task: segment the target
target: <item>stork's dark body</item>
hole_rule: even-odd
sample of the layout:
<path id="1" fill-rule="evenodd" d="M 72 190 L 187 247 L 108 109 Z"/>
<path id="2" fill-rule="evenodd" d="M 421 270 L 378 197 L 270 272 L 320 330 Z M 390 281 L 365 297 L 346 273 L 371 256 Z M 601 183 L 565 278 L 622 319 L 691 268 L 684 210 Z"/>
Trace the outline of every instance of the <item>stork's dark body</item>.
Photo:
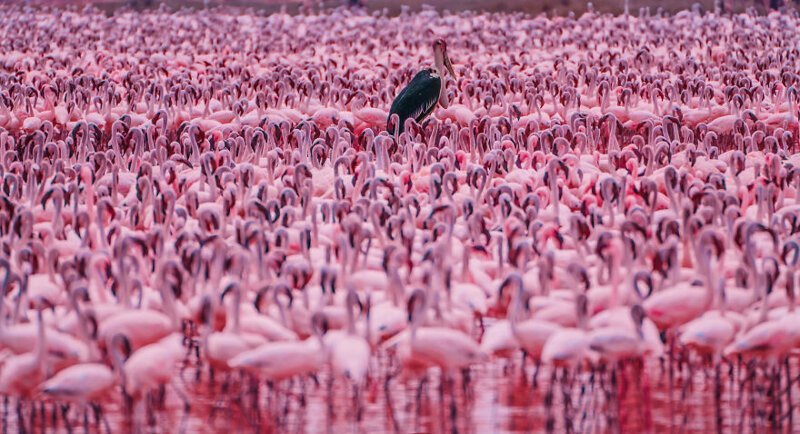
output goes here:
<path id="1" fill-rule="evenodd" d="M 438 100 L 442 83 L 441 79 L 434 69 L 429 68 L 422 70 L 415 75 L 411 81 L 398 95 L 393 102 L 390 111 L 389 117 L 396 113 L 399 117 L 399 132 L 403 132 L 406 119 L 412 118 L 419 122 L 426 118 L 434 109 Z M 391 134 L 394 132 L 394 128 L 387 119 L 387 128 Z"/>

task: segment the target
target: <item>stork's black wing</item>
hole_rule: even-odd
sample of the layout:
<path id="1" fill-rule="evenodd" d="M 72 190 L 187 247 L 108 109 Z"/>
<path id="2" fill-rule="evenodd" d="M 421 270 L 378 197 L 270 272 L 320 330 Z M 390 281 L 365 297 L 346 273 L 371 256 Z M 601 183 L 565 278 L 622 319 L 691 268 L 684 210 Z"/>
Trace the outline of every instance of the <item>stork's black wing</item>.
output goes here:
<path id="1" fill-rule="evenodd" d="M 432 112 L 438 100 L 441 87 L 441 80 L 433 69 L 424 69 L 416 74 L 411 81 L 398 95 L 393 102 L 390 111 L 390 119 L 392 114 L 398 114 L 400 123 L 399 127 L 401 132 L 403 132 L 405 120 L 409 118 L 414 118 L 419 123 Z M 394 128 L 392 128 L 387 119 L 387 128 L 390 132 L 394 132 Z"/>

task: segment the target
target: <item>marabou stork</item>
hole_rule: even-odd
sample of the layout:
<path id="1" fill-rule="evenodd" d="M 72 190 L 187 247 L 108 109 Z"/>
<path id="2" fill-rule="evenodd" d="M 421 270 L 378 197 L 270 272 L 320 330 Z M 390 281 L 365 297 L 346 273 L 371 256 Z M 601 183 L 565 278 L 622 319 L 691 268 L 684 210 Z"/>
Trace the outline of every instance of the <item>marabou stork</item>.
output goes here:
<path id="1" fill-rule="evenodd" d="M 434 68 L 426 68 L 417 73 L 410 82 L 398 95 L 392 103 L 386 129 L 391 133 L 395 132 L 399 134 L 403 132 L 406 119 L 412 118 L 419 122 L 426 118 L 435 108 L 437 100 L 442 107 L 447 108 L 449 104 L 444 83 L 444 75 L 448 71 L 455 80 L 455 75 L 448 55 L 445 40 L 438 39 L 433 43 L 434 61 Z M 393 114 L 398 114 L 400 124 L 395 127 L 391 121 Z"/>

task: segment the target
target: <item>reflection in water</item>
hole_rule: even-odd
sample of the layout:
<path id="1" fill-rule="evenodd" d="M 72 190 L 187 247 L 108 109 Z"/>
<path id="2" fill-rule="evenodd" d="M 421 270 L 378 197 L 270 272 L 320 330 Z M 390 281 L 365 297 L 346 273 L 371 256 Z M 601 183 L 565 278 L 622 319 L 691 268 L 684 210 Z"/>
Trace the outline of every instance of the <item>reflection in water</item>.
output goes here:
<path id="1" fill-rule="evenodd" d="M 371 378 L 362 391 L 356 391 L 342 379 L 330 384 L 327 374 L 268 385 L 237 374 L 217 373 L 213 381 L 205 369 L 199 377 L 196 370 L 188 367 L 180 377 L 193 399 L 189 414 L 184 413 L 182 402 L 170 388 L 147 399 L 152 412 L 139 405 L 129 410 L 121 400 L 105 404 L 99 417 L 90 407 L 57 408 L 50 403 L 37 404 L 33 410 L 24 402 L 19 411 L 29 432 L 68 432 L 62 414 L 69 413 L 69 429 L 83 430 L 85 420 L 91 432 L 178 432 L 385 433 L 486 433 L 573 432 L 577 433 L 652 432 L 700 433 L 719 432 L 799 432 L 793 413 L 799 391 L 786 380 L 798 370 L 796 365 L 773 366 L 738 363 L 721 365 L 718 369 L 693 359 L 692 364 L 675 362 L 670 376 L 669 363 L 651 359 L 644 365 L 638 362 L 574 371 L 542 367 L 534 380 L 534 365 L 519 355 L 512 360 L 501 360 L 452 375 L 453 381 L 443 381 L 437 370 L 431 370 L 426 377 L 414 378 L 397 373 L 386 355 L 374 361 Z M 16 402 L 5 402 L 2 432 L 18 432 Z"/>

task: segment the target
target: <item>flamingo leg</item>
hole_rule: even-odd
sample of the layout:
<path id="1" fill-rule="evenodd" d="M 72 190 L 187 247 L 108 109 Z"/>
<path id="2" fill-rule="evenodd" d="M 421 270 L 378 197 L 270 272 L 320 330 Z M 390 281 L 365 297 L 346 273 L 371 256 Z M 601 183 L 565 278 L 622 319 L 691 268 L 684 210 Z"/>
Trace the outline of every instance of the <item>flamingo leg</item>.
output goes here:
<path id="1" fill-rule="evenodd" d="M 441 426 L 441 432 L 445 432 L 447 420 L 446 416 L 445 411 L 449 410 L 452 411 L 452 408 L 447 408 L 446 403 L 446 396 L 448 387 L 447 380 L 447 374 L 443 367 L 440 372 L 439 385 L 439 400 L 441 412 L 440 416 Z"/>
<path id="2" fill-rule="evenodd" d="M 756 395 L 755 386 L 756 369 L 754 361 L 753 362 L 748 363 L 748 384 L 749 392 L 750 414 L 750 418 L 751 428 L 753 432 L 756 432 L 756 410 L 755 393 Z"/>
<path id="3" fill-rule="evenodd" d="M 189 413 L 191 409 L 190 399 L 189 401 L 188 395 L 184 387 L 180 384 L 174 380 L 168 384 L 170 385 L 183 402 L 184 404 L 184 413 Z"/>
<path id="4" fill-rule="evenodd" d="M 29 423 L 31 432 L 35 432 L 37 430 L 35 429 L 36 423 L 36 417 L 37 413 L 35 403 L 31 401 L 30 406 Z"/>
<path id="5" fill-rule="evenodd" d="M 646 432 L 652 432 L 653 427 L 650 388 L 649 381 L 646 382 L 642 380 L 650 380 L 644 377 L 646 375 L 644 359 L 639 359 L 636 365 L 636 371 L 635 373 L 643 407 L 644 421 L 644 427 Z"/>
<path id="6" fill-rule="evenodd" d="M 469 368 L 462 368 L 462 389 L 465 400 L 471 397 L 470 390 L 470 380 L 471 380 Z"/>
<path id="7" fill-rule="evenodd" d="M 354 404 L 355 411 L 356 415 L 356 421 L 361 422 L 363 416 L 363 412 L 361 391 L 361 387 L 357 384 L 353 384 Z"/>
<path id="8" fill-rule="evenodd" d="M 306 405 L 306 383 L 305 379 L 300 379 L 300 390 L 301 388 L 299 399 L 300 408 L 305 409 Z"/>
<path id="9" fill-rule="evenodd" d="M 781 399 L 778 393 L 779 385 L 779 379 L 774 366 L 770 365 L 765 370 L 765 374 L 768 374 L 769 380 L 769 385 L 766 392 L 770 402 L 770 410 L 768 416 L 771 429 L 776 431 L 779 423 L 779 419 Z"/>
<path id="10" fill-rule="evenodd" d="M 600 393 L 604 400 L 603 402 L 607 407 L 610 400 L 611 391 L 606 384 L 608 380 L 606 378 L 606 367 L 604 363 L 601 363 L 599 369 L 598 375 L 599 381 L 599 385 Z M 592 430 L 589 431 L 594 432 L 594 424 L 599 421 L 597 417 L 593 416 L 598 413 L 597 409 L 602 409 L 601 404 L 597 402 L 595 404 L 595 410 L 592 414 L 591 424 Z"/>
<path id="11" fill-rule="evenodd" d="M 144 398 L 139 401 L 142 403 L 144 414 L 144 418 L 145 422 L 148 427 L 154 427 L 156 424 L 156 416 L 155 414 L 156 410 L 154 401 L 155 399 L 150 392 Z"/>
<path id="12" fill-rule="evenodd" d="M 22 403 L 20 399 L 17 399 L 16 410 L 17 415 L 18 429 L 21 434 L 25 434 L 27 431 L 25 425 L 25 420 L 23 414 Z"/>
<path id="13" fill-rule="evenodd" d="M 584 425 L 588 417 L 588 413 L 591 411 L 594 401 L 594 397 L 595 389 L 594 391 L 595 371 L 594 366 L 590 366 L 588 392 L 588 398 L 586 398 L 587 392 L 587 385 L 582 382 L 581 385 L 581 391 L 579 397 L 577 408 L 582 409 L 581 414 L 580 423 L 578 431 L 580 432 L 584 432 Z M 584 399 L 586 399 L 586 403 L 584 405 Z"/>
<path id="14" fill-rule="evenodd" d="M 57 431 L 58 415 L 57 408 L 57 404 L 53 403 L 51 407 L 51 413 L 50 418 L 51 416 L 51 426 L 52 424 L 53 429 Z"/>
<path id="15" fill-rule="evenodd" d="M 165 405 L 166 397 L 166 389 L 165 385 L 161 384 L 163 385 L 159 385 L 158 390 L 156 397 L 156 404 L 159 408 L 163 409 Z"/>
<path id="16" fill-rule="evenodd" d="M 419 382 L 416 395 L 416 410 L 418 417 L 421 413 L 421 410 L 424 387 L 427 382 L 427 375 L 423 375 Z"/>
<path id="17" fill-rule="evenodd" d="M 450 408 L 451 430 L 453 434 L 458 434 L 457 423 L 457 399 L 455 391 L 455 377 L 447 373 L 445 376 L 445 380 L 449 385 L 449 389 L 451 401 Z"/>
<path id="18" fill-rule="evenodd" d="M 215 401 L 210 410 L 209 417 L 209 421 L 213 422 L 217 411 L 225 406 L 223 400 L 228 394 L 231 378 L 231 374 L 226 372 L 225 379 L 221 386 L 220 394 Z M 209 368 L 209 377 L 210 387 L 213 391 L 214 385 L 214 372 L 213 368 Z"/>
<path id="19" fill-rule="evenodd" d="M 686 406 L 687 399 L 693 380 L 694 374 L 690 363 L 686 362 L 686 371 L 688 374 L 683 374 L 683 382 L 681 390 L 681 401 L 683 409 L 683 416 L 681 426 L 681 432 L 685 431 L 690 415 L 690 407 Z M 684 361 L 682 356 L 679 366 L 679 369 L 683 372 Z"/>
<path id="20" fill-rule="evenodd" d="M 788 421 L 787 425 L 790 427 L 793 426 L 793 412 L 794 404 L 792 398 L 792 381 L 790 361 L 788 357 L 784 359 L 784 365 L 786 372 L 787 386 L 786 390 L 787 398 L 788 411 L 787 413 Z"/>
<path id="21" fill-rule="evenodd" d="M 89 434 L 90 429 L 89 424 L 88 408 L 84 405 L 83 406 L 83 418 L 84 432 L 85 434 Z"/>
<path id="22" fill-rule="evenodd" d="M 260 419 L 261 415 L 259 403 L 259 397 L 260 385 L 259 380 L 253 376 L 248 378 L 249 380 L 250 395 L 252 396 L 252 402 L 256 427 L 260 424 Z M 244 407 L 245 405 L 242 399 L 240 402 L 240 407 Z M 240 399 L 238 396 L 236 399 Z M 244 382 L 244 379 L 241 380 Z"/>
<path id="23" fill-rule="evenodd" d="M 719 363 L 715 363 L 714 388 L 715 414 L 715 422 L 717 433 L 722 433 L 723 420 L 721 400 L 722 396 L 721 368 Z"/>
<path id="24" fill-rule="evenodd" d="M 545 422 L 547 432 L 553 432 L 555 428 L 555 420 L 552 409 L 554 396 L 554 391 L 556 380 L 556 368 L 553 368 L 548 389 L 544 397 L 544 401 L 546 417 L 546 424 Z"/>
<path id="25" fill-rule="evenodd" d="M 569 370 L 563 367 L 561 385 L 562 397 L 563 411 L 563 415 L 565 430 L 568 433 L 572 433 L 574 428 L 572 423 L 571 404 L 571 387 L 569 383 Z"/>
<path id="26" fill-rule="evenodd" d="M 327 382 L 328 409 L 328 418 L 332 421 L 334 417 L 333 399 L 334 389 L 333 385 L 334 381 L 333 375 L 329 373 L 328 377 Z"/>
<path id="27" fill-rule="evenodd" d="M 40 422 L 42 429 L 43 432 L 46 432 L 46 416 L 45 403 L 41 401 L 39 403 L 39 416 Z"/>
<path id="28" fill-rule="evenodd" d="M 69 405 L 61 405 L 61 411 L 63 420 L 68 433 L 72 434 L 72 430 L 68 415 L 69 409 Z"/>
<path id="29" fill-rule="evenodd" d="M 750 366 L 749 364 L 744 365 L 745 371 L 743 379 L 741 373 L 743 362 L 740 355 L 738 362 L 738 368 L 740 381 L 738 387 L 739 392 L 737 401 L 738 403 L 738 410 L 740 411 L 740 415 L 739 432 L 741 433 L 743 429 L 744 420 L 746 416 L 746 411 L 742 411 L 743 400 L 748 389 L 749 383 L 749 376 L 751 375 Z"/>
<path id="30" fill-rule="evenodd" d="M 390 388 L 390 380 L 389 373 L 387 367 L 387 376 L 384 381 L 384 394 L 386 402 L 386 408 L 388 409 L 393 428 L 396 433 L 400 432 L 400 428 L 398 420 L 396 415 Z"/>
<path id="31" fill-rule="evenodd" d="M 534 371 L 532 378 L 532 386 L 535 390 L 538 386 L 538 375 L 540 370 L 541 364 L 541 360 L 537 360 L 533 363 L 535 364 Z"/>
<path id="32" fill-rule="evenodd" d="M 670 406 L 669 416 L 670 426 L 673 426 L 674 414 L 674 404 L 673 394 L 675 377 L 674 376 L 674 359 L 675 355 L 673 335 L 671 331 L 667 331 L 668 353 L 668 390 Z"/>
<path id="33" fill-rule="evenodd" d="M 186 429 L 186 425 L 188 421 L 188 416 L 191 409 L 191 404 L 184 386 L 173 379 L 169 384 L 184 403 L 184 408 L 183 414 L 180 421 L 178 432 L 184 433 Z"/>
<path id="34" fill-rule="evenodd" d="M 91 404 L 94 411 L 96 420 L 99 425 L 99 421 L 102 421 L 107 434 L 111 434 L 112 432 L 110 425 L 104 413 L 100 404 Z"/>
<path id="35" fill-rule="evenodd" d="M 736 393 L 734 385 L 736 381 L 736 375 L 737 371 L 733 363 L 728 360 L 727 363 L 728 363 L 729 395 L 729 401 L 730 403 L 734 402 L 735 393 Z"/>
<path id="36" fill-rule="evenodd" d="M 628 391 L 628 381 L 626 373 L 626 368 L 627 364 L 623 361 L 617 363 L 617 368 L 620 372 L 620 379 L 619 396 L 617 400 L 617 406 L 618 424 L 620 427 L 625 425 L 627 420 L 628 412 L 624 412 L 621 410 L 622 406 L 626 399 Z"/>
<path id="37" fill-rule="evenodd" d="M 609 401 L 610 410 L 608 413 L 608 424 L 609 428 L 612 433 L 619 433 L 619 407 L 618 384 L 618 368 L 617 364 L 614 364 L 610 372 L 611 377 L 610 384 L 611 386 L 609 394 Z"/>

